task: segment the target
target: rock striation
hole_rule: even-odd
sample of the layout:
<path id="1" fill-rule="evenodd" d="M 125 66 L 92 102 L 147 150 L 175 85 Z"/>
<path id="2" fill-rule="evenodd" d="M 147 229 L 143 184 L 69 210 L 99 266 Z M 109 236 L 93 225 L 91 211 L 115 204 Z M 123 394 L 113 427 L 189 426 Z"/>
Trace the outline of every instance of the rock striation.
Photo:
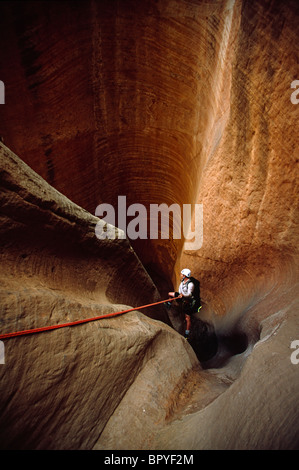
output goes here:
<path id="1" fill-rule="evenodd" d="M 192 369 L 198 362 L 192 349 L 178 333 L 170 327 L 166 309 L 160 305 L 117 317 L 65 328 L 3 340 L 5 347 L 5 363 L 0 368 L 1 412 L 0 440 L 2 449 L 89 449 L 95 444 L 110 417 L 125 396 L 131 397 L 130 388 L 138 381 L 143 391 L 139 406 L 147 406 L 150 401 L 155 419 L 167 410 L 167 397 L 187 370 Z M 120 311 L 161 300 L 158 292 L 126 239 L 99 240 L 95 236 L 95 225 L 101 221 L 73 203 L 53 188 L 1 143 L 1 334 L 66 323 L 87 318 L 92 318 L 116 311 Z M 153 388 L 159 379 L 161 392 L 155 399 Z M 159 367 L 165 372 L 164 378 L 159 377 Z M 176 354 L 180 354 L 180 362 L 176 362 Z"/>
<path id="2" fill-rule="evenodd" d="M 111 320 L 46 334 L 48 342 L 41 336 L 8 340 L 4 355 L 11 363 L 1 366 L 1 440 L 3 448 L 186 449 L 294 449 L 299 447 L 298 385 L 299 365 L 291 361 L 292 343 L 298 339 L 298 296 L 299 266 L 298 247 L 298 127 L 299 105 L 292 98 L 291 84 L 298 78 L 298 4 L 297 0 L 249 2 L 245 0 L 198 1 L 158 0 L 113 2 L 92 0 L 84 2 L 2 2 L 0 32 L 1 45 L 0 78 L 5 85 L 5 105 L 0 106 L 0 132 L 6 146 L 1 145 L 2 331 L 39 326 L 45 323 L 155 302 L 177 285 L 180 268 L 188 266 L 201 282 L 203 308 L 194 320 L 194 330 L 199 332 L 203 320 L 208 328 L 208 335 L 193 338 L 192 348 L 181 338 L 182 320 L 174 304 L 168 312 L 163 306 Z M 118 195 L 126 196 L 128 206 L 137 202 L 149 209 L 151 204 L 203 204 L 203 243 L 200 249 L 188 250 L 183 238 L 99 241 L 94 234 L 96 206 L 105 202 L 117 208 Z"/>

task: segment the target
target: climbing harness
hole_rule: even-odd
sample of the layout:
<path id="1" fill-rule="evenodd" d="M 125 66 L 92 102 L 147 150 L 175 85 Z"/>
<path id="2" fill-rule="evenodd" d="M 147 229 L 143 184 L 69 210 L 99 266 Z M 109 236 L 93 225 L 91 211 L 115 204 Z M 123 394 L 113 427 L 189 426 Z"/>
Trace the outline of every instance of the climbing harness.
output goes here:
<path id="1" fill-rule="evenodd" d="M 166 300 L 165 300 L 146 305 L 117 312 L 114 312 L 91 318 L 60 324 L 49 326 L 42 327 L 26 330 L 18 331 L 10 333 L 2 334 L 0 336 L 0 340 L 20 336 L 42 332 L 56 329 L 60 328 L 69 327 L 85 323 L 99 320 L 118 316 L 122 315 L 126 313 L 147 308 L 153 306 L 167 302 L 172 302 L 176 298 L 171 298 Z"/>

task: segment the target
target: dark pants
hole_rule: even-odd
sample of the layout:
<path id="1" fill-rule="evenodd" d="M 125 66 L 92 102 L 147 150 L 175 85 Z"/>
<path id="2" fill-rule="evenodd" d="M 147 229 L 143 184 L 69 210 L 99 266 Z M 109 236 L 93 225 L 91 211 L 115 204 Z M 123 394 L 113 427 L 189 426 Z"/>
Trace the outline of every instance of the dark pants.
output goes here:
<path id="1" fill-rule="evenodd" d="M 196 302 L 192 302 L 185 300 L 183 300 L 182 303 L 182 307 L 183 313 L 189 315 L 189 316 L 198 311 L 198 309 L 200 306 L 201 305 L 199 300 L 194 301 Z"/>
<path id="2" fill-rule="evenodd" d="M 191 329 L 191 316 L 198 311 L 198 310 L 200 306 L 201 305 L 200 300 L 194 300 L 194 299 L 191 301 L 183 299 L 182 304 L 182 310 L 185 317 L 186 326 L 185 327 L 186 331 L 190 331 Z"/>

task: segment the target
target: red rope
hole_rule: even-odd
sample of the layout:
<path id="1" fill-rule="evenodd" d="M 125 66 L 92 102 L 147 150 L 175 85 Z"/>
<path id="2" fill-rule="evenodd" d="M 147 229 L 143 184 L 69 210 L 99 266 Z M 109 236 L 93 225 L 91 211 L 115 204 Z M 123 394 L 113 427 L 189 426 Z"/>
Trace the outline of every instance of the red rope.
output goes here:
<path id="1" fill-rule="evenodd" d="M 95 317 L 66 323 L 63 324 L 59 324 L 32 329 L 19 331 L 0 335 L 0 340 L 25 335 L 43 332 L 60 328 L 68 327 L 77 325 L 102 319 L 109 318 L 121 315 L 135 310 L 139 310 L 170 301 L 176 300 L 173 298 L 169 298 L 169 299 L 142 306 L 121 311 L 117 312 L 114 312 L 100 316 Z"/>

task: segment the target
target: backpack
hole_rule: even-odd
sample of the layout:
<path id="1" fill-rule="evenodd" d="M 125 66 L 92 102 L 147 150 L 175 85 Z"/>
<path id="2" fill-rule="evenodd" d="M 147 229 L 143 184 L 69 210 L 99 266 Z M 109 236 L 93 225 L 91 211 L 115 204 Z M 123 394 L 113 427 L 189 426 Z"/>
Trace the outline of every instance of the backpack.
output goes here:
<path id="1" fill-rule="evenodd" d="M 186 284 L 188 285 L 191 281 L 194 285 L 194 289 L 190 306 L 193 311 L 193 312 L 198 311 L 201 306 L 200 293 L 200 282 L 196 279 L 194 277 L 190 277 L 187 282 Z"/>

